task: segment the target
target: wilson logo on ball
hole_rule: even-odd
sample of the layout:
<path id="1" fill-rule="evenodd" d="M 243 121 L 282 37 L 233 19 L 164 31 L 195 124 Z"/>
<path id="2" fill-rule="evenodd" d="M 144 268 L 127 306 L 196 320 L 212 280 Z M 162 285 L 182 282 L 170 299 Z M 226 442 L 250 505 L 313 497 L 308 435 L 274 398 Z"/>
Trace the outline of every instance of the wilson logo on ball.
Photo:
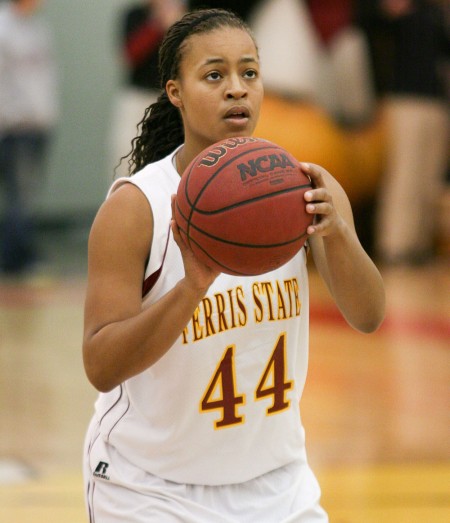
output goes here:
<path id="1" fill-rule="evenodd" d="M 257 141 L 257 138 L 247 137 L 240 137 L 236 138 L 231 138 L 223 142 L 219 145 L 214 148 L 209 150 L 206 156 L 205 156 L 200 160 L 199 165 L 202 165 L 206 167 L 211 167 L 215 166 L 222 157 L 226 155 L 229 150 L 233 150 L 240 146 Z"/>
<path id="2" fill-rule="evenodd" d="M 272 154 L 270 155 L 263 155 L 244 163 L 238 164 L 237 167 L 239 170 L 242 181 L 246 181 L 248 176 L 254 177 L 259 173 L 273 172 L 276 169 L 284 169 L 288 166 L 292 168 L 296 167 L 286 154 Z"/>

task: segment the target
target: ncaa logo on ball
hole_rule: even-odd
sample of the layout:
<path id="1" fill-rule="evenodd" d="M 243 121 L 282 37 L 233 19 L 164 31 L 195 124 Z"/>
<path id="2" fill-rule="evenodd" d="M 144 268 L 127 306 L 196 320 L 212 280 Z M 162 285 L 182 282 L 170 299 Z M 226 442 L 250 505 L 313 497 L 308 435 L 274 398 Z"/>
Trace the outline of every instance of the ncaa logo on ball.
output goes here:
<path id="1" fill-rule="evenodd" d="M 253 178 L 262 173 L 272 173 L 272 175 L 279 175 L 290 171 L 285 169 L 288 167 L 295 169 L 295 165 L 285 153 L 278 154 L 262 155 L 256 158 L 252 159 L 245 163 L 241 163 L 237 165 L 242 182 L 247 182 L 248 177 Z"/>

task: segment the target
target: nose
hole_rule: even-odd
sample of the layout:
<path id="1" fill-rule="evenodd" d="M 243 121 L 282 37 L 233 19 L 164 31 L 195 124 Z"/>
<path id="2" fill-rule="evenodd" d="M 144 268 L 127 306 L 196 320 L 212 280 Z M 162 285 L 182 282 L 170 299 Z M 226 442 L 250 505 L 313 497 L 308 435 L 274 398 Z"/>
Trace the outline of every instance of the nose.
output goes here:
<path id="1" fill-rule="evenodd" d="M 226 89 L 225 94 L 227 99 L 239 99 L 247 97 L 247 89 L 241 77 L 236 75 L 231 77 Z"/>

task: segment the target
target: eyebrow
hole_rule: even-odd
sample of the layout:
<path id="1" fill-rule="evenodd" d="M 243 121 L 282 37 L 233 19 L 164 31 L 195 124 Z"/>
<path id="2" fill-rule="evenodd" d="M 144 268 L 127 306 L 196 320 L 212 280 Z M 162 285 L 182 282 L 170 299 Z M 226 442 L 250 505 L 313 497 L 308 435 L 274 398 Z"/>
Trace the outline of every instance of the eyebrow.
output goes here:
<path id="1" fill-rule="evenodd" d="M 208 59 L 202 64 L 204 65 L 208 65 L 220 63 L 225 63 L 225 60 L 219 57 L 213 57 Z M 251 56 L 243 56 L 239 61 L 239 63 L 257 63 L 257 59 L 255 57 Z"/>

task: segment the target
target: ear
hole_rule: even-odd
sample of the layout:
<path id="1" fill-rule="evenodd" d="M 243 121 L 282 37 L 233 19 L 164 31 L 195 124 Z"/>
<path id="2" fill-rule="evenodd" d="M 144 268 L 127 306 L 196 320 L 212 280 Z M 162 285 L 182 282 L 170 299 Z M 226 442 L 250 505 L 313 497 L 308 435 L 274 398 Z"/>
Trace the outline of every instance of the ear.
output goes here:
<path id="1" fill-rule="evenodd" d="M 183 106 L 182 100 L 181 98 L 179 82 L 176 80 L 169 80 L 166 84 L 166 90 L 168 97 L 170 101 L 175 107 L 180 108 Z"/>

